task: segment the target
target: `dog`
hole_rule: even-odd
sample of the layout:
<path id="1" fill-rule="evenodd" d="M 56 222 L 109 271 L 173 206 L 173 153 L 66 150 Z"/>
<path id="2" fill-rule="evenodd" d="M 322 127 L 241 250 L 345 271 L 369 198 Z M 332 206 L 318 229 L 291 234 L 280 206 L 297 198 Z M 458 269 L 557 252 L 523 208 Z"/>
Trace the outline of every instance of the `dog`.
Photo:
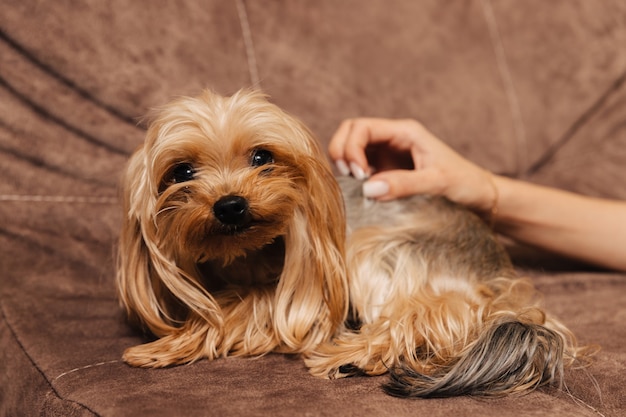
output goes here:
<path id="1" fill-rule="evenodd" d="M 560 380 L 564 368 L 581 355 L 572 332 L 538 306 L 538 295 L 529 280 L 518 278 L 506 252 L 483 218 L 441 197 L 417 196 L 390 202 L 375 202 L 362 197 L 360 182 L 352 178 L 336 179 L 317 140 L 302 123 L 274 105 L 260 92 L 243 90 L 227 98 L 207 90 L 195 98 L 183 97 L 159 110 L 148 128 L 146 141 L 131 158 L 123 180 L 124 216 L 119 246 L 117 281 L 120 301 L 131 321 L 156 337 L 154 341 L 127 349 L 122 357 L 131 366 L 162 367 L 227 356 L 257 356 L 272 352 L 301 354 L 312 375 L 327 378 L 390 373 L 390 380 L 384 387 L 388 394 L 405 397 L 492 396 L 523 392 Z"/>
<path id="2" fill-rule="evenodd" d="M 340 189 L 317 141 L 303 124 L 268 102 L 261 93 L 241 91 L 228 99 L 207 90 L 197 98 L 182 97 L 159 110 L 148 128 L 145 143 L 132 155 L 123 179 L 124 216 L 119 246 L 117 277 L 119 297 L 131 321 L 157 337 L 155 341 L 126 350 L 123 359 L 132 366 L 161 367 L 226 356 L 261 355 L 271 352 L 306 354 L 333 337 L 345 319 L 348 309 L 348 287 L 343 255 L 345 242 L 345 219 Z"/>

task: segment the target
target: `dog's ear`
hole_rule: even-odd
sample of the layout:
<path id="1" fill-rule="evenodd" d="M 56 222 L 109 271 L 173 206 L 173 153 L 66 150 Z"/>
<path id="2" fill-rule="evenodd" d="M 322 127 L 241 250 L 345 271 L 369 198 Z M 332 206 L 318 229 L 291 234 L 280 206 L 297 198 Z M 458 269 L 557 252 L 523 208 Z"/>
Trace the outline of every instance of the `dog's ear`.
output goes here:
<path id="1" fill-rule="evenodd" d="M 331 323 L 336 326 L 342 323 L 346 318 L 348 303 L 348 287 L 345 264 L 346 220 L 342 194 L 324 154 L 317 148 L 317 155 L 307 165 L 308 172 L 307 177 L 309 202 L 306 206 L 305 213 L 307 217 L 308 229 L 311 247 L 316 270 L 324 286 L 324 297 L 329 309 Z"/>
<path id="2" fill-rule="evenodd" d="M 164 290 L 158 280 L 151 277 L 152 268 L 150 264 L 149 250 L 144 239 L 141 222 L 141 212 L 146 210 L 146 205 L 155 206 L 149 191 L 149 183 L 145 166 L 145 151 L 142 147 L 131 157 L 122 181 L 122 189 L 123 213 L 122 226 L 117 253 L 117 286 L 119 299 L 126 312 L 131 323 L 151 332 L 158 336 L 170 333 L 175 330 L 166 318 L 169 314 L 162 300 Z"/>
<path id="3" fill-rule="evenodd" d="M 158 184 L 149 171 L 145 148 L 141 148 L 130 159 L 122 184 L 124 211 L 121 234 L 118 246 L 117 285 L 120 302 L 125 309 L 131 322 L 139 325 L 159 337 L 179 332 L 180 323 L 193 313 L 203 318 L 214 327 L 221 330 L 223 324 L 219 307 L 213 298 L 194 278 L 177 266 L 172 256 L 168 256 L 159 248 L 155 216 L 158 194 Z"/>
<path id="4" fill-rule="evenodd" d="M 325 156 L 322 152 L 318 143 L 303 125 L 300 139 L 307 149 L 299 167 L 304 171 L 304 185 L 301 190 L 300 203 L 292 220 L 286 240 L 286 248 L 285 267 L 278 286 L 275 325 L 280 338 L 291 348 L 301 352 L 311 351 L 319 344 L 329 340 L 344 321 L 348 310 L 348 287 L 344 262 L 345 231 L 346 227 L 343 201 L 340 190 Z"/>

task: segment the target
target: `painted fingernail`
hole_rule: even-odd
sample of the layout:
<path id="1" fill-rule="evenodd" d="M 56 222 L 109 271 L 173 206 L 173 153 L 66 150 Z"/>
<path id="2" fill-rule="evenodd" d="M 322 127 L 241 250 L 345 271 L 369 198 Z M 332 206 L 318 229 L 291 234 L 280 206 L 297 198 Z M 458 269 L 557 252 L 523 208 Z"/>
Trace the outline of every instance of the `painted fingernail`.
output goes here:
<path id="1" fill-rule="evenodd" d="M 341 176 L 349 176 L 350 174 L 350 170 L 346 162 L 342 160 L 336 160 L 335 163 L 337 170 Z"/>
<path id="2" fill-rule="evenodd" d="M 351 162 L 350 165 L 350 169 L 354 177 L 359 180 L 363 180 L 367 178 L 367 176 L 365 172 L 360 166 L 353 162 Z"/>
<path id="3" fill-rule="evenodd" d="M 390 187 L 386 182 L 382 181 L 368 181 L 363 184 L 363 193 L 364 197 L 369 198 L 375 198 L 380 197 L 386 195 L 390 191 Z"/>

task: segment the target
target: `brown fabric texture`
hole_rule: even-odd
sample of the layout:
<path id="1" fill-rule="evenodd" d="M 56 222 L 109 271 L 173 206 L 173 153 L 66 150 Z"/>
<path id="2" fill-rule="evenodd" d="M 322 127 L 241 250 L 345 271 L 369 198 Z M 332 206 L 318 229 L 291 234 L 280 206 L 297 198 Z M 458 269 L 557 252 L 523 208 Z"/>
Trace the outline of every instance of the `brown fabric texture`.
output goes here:
<path id="1" fill-rule="evenodd" d="M 279 105 L 303 119 L 325 144 L 343 118 L 360 116 L 416 118 L 467 157 L 496 172 L 601 197 L 626 198 L 626 4 L 620 0 L 527 0 L 473 0 L 453 2 L 430 0 L 185 1 L 144 3 L 115 0 L 107 2 L 4 0 L 0 14 L 0 222 L 0 416 L 373 416 L 446 415 L 491 416 L 626 416 L 626 275 L 558 261 L 548 253 L 527 255 L 520 266 L 545 294 L 545 307 L 573 329 L 583 344 L 599 344 L 602 349 L 588 369 L 567 372 L 566 389 L 544 389 L 524 396 L 489 400 L 466 397 L 436 400 L 406 400 L 386 396 L 379 387 L 385 377 L 328 381 L 310 377 L 300 359 L 276 354 L 254 359 L 224 359 L 159 370 L 132 369 L 119 360 L 124 349 L 143 340 L 125 324 L 114 291 L 114 247 L 122 214 L 118 199 L 119 176 L 129 155 L 143 141 L 145 113 L 175 96 L 197 93 L 207 86 L 227 95 L 256 82 Z"/>

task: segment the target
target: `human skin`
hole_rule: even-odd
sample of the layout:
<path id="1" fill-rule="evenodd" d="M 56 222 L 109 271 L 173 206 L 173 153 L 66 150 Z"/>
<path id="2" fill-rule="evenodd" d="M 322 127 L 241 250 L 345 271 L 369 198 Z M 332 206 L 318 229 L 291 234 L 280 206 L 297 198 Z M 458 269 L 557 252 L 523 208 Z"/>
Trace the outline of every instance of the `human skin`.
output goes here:
<path id="1" fill-rule="evenodd" d="M 590 197 L 493 174 L 459 155 L 415 120 L 401 119 L 358 118 L 343 121 L 329 143 L 329 153 L 341 174 L 354 176 L 365 181 L 363 188 L 366 197 L 385 201 L 415 194 L 440 195 L 490 217 L 497 231 L 515 240 L 557 253 L 616 270 L 626 270 L 626 202 Z"/>

